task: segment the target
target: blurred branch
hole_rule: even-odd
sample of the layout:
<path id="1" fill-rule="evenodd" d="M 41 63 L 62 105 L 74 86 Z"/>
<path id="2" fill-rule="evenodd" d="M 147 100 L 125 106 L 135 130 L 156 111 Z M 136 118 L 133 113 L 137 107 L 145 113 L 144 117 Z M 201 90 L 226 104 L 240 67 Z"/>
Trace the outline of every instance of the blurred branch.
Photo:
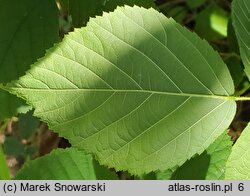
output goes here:
<path id="1" fill-rule="evenodd" d="M 221 52 L 220 55 L 221 57 L 226 58 L 235 57 L 240 60 L 241 60 L 241 57 L 237 54 L 233 52 L 231 53 L 225 53 Z"/>

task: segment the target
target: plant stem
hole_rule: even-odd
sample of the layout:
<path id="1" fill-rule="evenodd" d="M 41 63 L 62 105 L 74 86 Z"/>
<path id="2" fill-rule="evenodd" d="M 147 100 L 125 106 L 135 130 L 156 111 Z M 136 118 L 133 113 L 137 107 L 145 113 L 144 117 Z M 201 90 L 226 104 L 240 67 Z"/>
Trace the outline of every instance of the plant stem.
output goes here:
<path id="1" fill-rule="evenodd" d="M 237 101 L 250 101 L 250 97 L 234 97 L 234 100 Z"/>
<path id="2" fill-rule="evenodd" d="M 241 60 L 241 58 L 237 53 L 233 52 L 231 53 L 219 53 L 222 57 L 227 58 L 227 59 L 231 57 L 235 57 L 239 60 Z"/>

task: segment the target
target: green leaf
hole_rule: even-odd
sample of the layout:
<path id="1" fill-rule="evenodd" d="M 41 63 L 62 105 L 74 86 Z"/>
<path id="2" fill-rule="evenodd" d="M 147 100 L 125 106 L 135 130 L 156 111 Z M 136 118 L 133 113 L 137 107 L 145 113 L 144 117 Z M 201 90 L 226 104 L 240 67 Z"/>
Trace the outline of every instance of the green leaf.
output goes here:
<path id="1" fill-rule="evenodd" d="M 72 17 L 72 20 L 74 27 L 80 27 L 85 26 L 87 22 L 88 22 L 90 17 L 93 17 L 97 15 L 101 15 L 103 11 L 110 12 L 108 11 L 113 11 L 117 6 L 128 5 L 132 6 L 135 5 L 146 7 L 146 8 L 155 7 L 154 0 L 83 0 L 69 0 L 69 13 Z"/>
<path id="2" fill-rule="evenodd" d="M 135 180 L 157 180 L 157 177 L 155 172 L 150 172 L 150 173 L 139 176 L 135 176 Z"/>
<path id="3" fill-rule="evenodd" d="M 193 158 L 186 162 L 180 167 L 162 172 L 158 172 L 157 175 L 158 179 L 185 180 L 217 180 L 224 179 L 225 167 L 226 163 L 231 151 L 232 143 L 229 137 L 225 131 L 221 136 L 217 138 L 215 142 L 210 145 L 201 155 L 193 157 Z"/>
<path id="4" fill-rule="evenodd" d="M 2 149 L 2 145 L 0 145 L 0 169 L 1 167 L 0 172 L 0 180 L 8 180 L 10 179 L 10 175 L 9 171 L 5 157 L 5 156 Z"/>
<path id="5" fill-rule="evenodd" d="M 102 8 L 105 1 L 106 0 L 70 0 L 69 3 L 69 14 L 70 14 L 72 18 L 72 22 L 74 27 L 78 27 L 85 26 L 88 21 L 90 17 L 94 17 L 96 15 L 100 15 L 102 12 Z"/>
<path id="6" fill-rule="evenodd" d="M 227 44 L 230 52 L 234 52 L 238 54 L 239 54 L 239 47 L 235 31 L 233 27 L 233 24 L 232 17 L 230 17 L 228 23 L 227 41 Z"/>
<path id="7" fill-rule="evenodd" d="M 243 68 L 244 69 L 241 61 L 238 56 L 232 56 L 234 55 L 230 56 L 223 61 L 227 64 L 227 65 L 233 79 L 235 87 L 238 87 L 239 85 L 242 81 L 244 77 L 244 72 Z"/>
<path id="8" fill-rule="evenodd" d="M 17 0 L 8 1 L 4 0 L 0 0 L 0 18 L 1 22 L 0 41 L 1 45 L 0 46 L 0 82 L 8 82 L 24 74 L 27 69 L 29 69 L 30 64 L 34 63 L 38 58 L 43 56 L 46 49 L 52 46 L 52 44 L 58 41 L 58 11 L 55 2 L 50 0 L 25 0 L 21 1 Z"/>
<path id="9" fill-rule="evenodd" d="M 9 155 L 17 157 L 24 156 L 25 154 L 25 147 L 16 136 L 9 136 L 5 138 L 4 145 L 4 149 L 6 154 Z"/>
<path id="10" fill-rule="evenodd" d="M 104 0 L 105 2 L 104 6 L 104 10 L 102 11 L 114 11 L 114 9 L 118 6 L 125 6 L 123 5 L 133 6 L 135 5 L 140 6 L 145 8 L 149 8 L 151 7 L 156 8 L 155 4 L 155 0 Z"/>
<path id="11" fill-rule="evenodd" d="M 249 180 L 250 178 L 250 170 L 249 166 L 250 162 L 250 126 L 248 123 L 248 125 L 244 130 L 239 138 L 236 142 L 232 149 L 232 153 L 230 155 L 226 165 L 225 179 L 240 180 Z"/>
<path id="12" fill-rule="evenodd" d="M 214 143 L 210 145 L 208 149 L 206 150 L 208 155 L 210 155 L 210 161 L 207 174 L 205 179 L 208 180 L 220 180 L 224 179 L 225 173 L 225 169 L 226 163 L 228 159 L 232 149 L 232 143 L 231 139 L 228 135 L 227 132 L 225 132 L 219 137 L 218 137 Z"/>
<path id="13" fill-rule="evenodd" d="M 214 6 L 216 5 L 209 7 L 208 7 L 198 14 L 195 21 L 196 21 L 195 30 L 200 36 L 208 40 L 213 40 L 222 38 L 227 36 L 227 30 L 228 18 L 227 14 L 223 9 L 218 6 Z"/>
<path id="14" fill-rule="evenodd" d="M 110 171 L 109 169 L 104 166 L 100 165 L 94 158 L 93 161 L 94 170 L 95 170 L 96 179 L 101 180 L 118 180 L 118 177 L 114 171 Z"/>
<path id="15" fill-rule="evenodd" d="M 1 105 L 0 110 L 0 121 L 5 120 L 3 119 L 9 118 L 18 113 L 25 113 L 33 108 L 27 105 L 26 105 L 24 101 L 20 99 L 15 96 L 8 93 L 7 92 L 0 89 L 0 101 Z"/>
<path id="16" fill-rule="evenodd" d="M 17 98 L 15 97 L 17 96 L 12 95 L 1 89 L 0 90 L 0 121 L 5 119 L 6 118 L 10 117 L 17 112 L 17 108 L 21 105 L 24 104 L 22 100 Z"/>
<path id="17" fill-rule="evenodd" d="M 188 11 L 185 6 L 172 6 L 172 7 L 163 11 L 163 12 L 166 16 L 171 17 L 176 21 L 182 23 L 187 14 Z"/>
<path id="18" fill-rule="evenodd" d="M 176 169 L 180 168 L 177 166 L 176 167 L 163 171 L 158 171 L 156 172 L 156 176 L 157 180 L 170 180 L 173 174 L 176 170 Z"/>
<path id="19" fill-rule="evenodd" d="M 17 173 L 15 179 L 24 180 L 92 180 L 96 179 L 95 174 L 94 168 L 92 162 L 92 158 L 90 155 L 86 155 L 83 151 L 79 151 L 74 148 L 69 148 L 67 149 L 58 149 L 53 151 L 49 154 L 32 161 L 27 162 L 23 168 Z"/>
<path id="20" fill-rule="evenodd" d="M 232 6 L 232 13 L 233 25 L 235 29 L 236 35 L 237 36 L 240 48 L 241 57 L 243 61 L 243 63 L 245 67 L 245 71 L 247 75 L 247 76 L 250 80 L 250 10 L 250 1 L 246 0 L 234 0 Z"/>
<path id="21" fill-rule="evenodd" d="M 32 116 L 33 112 L 34 111 L 29 111 L 28 113 L 24 114 L 20 114 L 18 124 L 19 129 L 19 133 L 21 137 L 21 138 L 25 139 L 29 139 L 35 132 L 39 124 L 39 120 L 36 118 Z"/>
<path id="22" fill-rule="evenodd" d="M 0 83 L 10 82 L 11 80 L 15 79 L 24 74 L 26 70 L 28 70 L 30 65 L 45 54 L 45 50 L 52 46 L 58 39 L 58 13 L 55 2 L 51 0 L 11 0 L 13 1 L 0 0 L 0 19 L 1 23 L 0 40 Z M 23 104 L 16 98 L 14 98 L 5 92 L 0 91 L 0 101 L 1 105 L 0 110 L 0 120 L 16 113 L 16 108 Z"/>
<path id="23" fill-rule="evenodd" d="M 138 175 L 160 169 L 164 170 L 183 163 L 197 153 L 202 153 L 229 125 L 235 114 L 236 104 L 229 95 L 233 94 L 234 88 L 232 79 L 226 66 L 218 54 L 205 41 L 200 39 L 197 35 L 178 25 L 173 19 L 169 19 L 155 10 L 136 7 L 119 7 L 116 11 L 90 20 L 86 28 L 78 29 L 64 38 L 63 42 L 51 49 L 46 56 L 33 66 L 31 70 L 17 81 L 8 85 L 5 89 L 23 98 L 35 108 L 34 115 L 40 118 L 49 124 L 50 128 L 69 140 L 72 145 L 80 149 L 84 149 L 88 152 L 95 154 L 101 164 L 113 167 L 117 170 L 125 170 Z"/>
<path id="24" fill-rule="evenodd" d="M 187 0 L 187 5 L 191 8 L 196 8 L 200 6 L 206 2 L 206 0 Z"/>
<path id="25" fill-rule="evenodd" d="M 157 176 L 159 180 L 203 180 L 206 178 L 206 174 L 208 171 L 209 164 L 210 160 L 210 156 L 208 155 L 206 151 L 201 154 L 201 155 L 193 157 L 192 159 L 185 162 L 182 166 L 177 168 L 176 170 L 172 169 L 162 172 L 158 172 Z"/>

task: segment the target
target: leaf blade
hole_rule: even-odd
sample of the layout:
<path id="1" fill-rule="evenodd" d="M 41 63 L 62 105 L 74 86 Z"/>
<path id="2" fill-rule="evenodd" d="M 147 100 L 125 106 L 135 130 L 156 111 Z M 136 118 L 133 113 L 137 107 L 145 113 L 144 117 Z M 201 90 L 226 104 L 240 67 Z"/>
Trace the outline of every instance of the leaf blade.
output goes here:
<path id="1" fill-rule="evenodd" d="M 248 166 L 250 162 L 250 158 L 249 143 L 250 138 L 249 136 L 250 128 L 249 124 L 243 131 L 241 135 L 237 140 L 235 144 L 232 149 L 232 153 L 231 153 L 227 162 L 226 167 L 225 179 L 229 179 L 234 180 L 238 179 L 240 180 L 244 180 L 250 179 L 249 171 L 249 167 Z"/>
<path id="2" fill-rule="evenodd" d="M 239 0 L 234 0 L 232 6 L 232 14 L 233 24 L 236 34 L 240 48 L 241 57 L 244 65 L 245 67 L 245 72 L 248 78 L 250 78 L 250 60 L 249 51 L 250 45 L 249 41 L 250 35 L 249 23 L 250 25 L 249 17 L 250 3 L 249 1 Z"/>
<path id="3" fill-rule="evenodd" d="M 226 132 L 225 132 L 214 141 L 201 155 L 193 157 L 193 158 L 185 162 L 181 167 L 177 168 L 170 169 L 166 171 L 160 172 L 157 173 L 157 179 L 162 180 L 215 180 L 219 180 L 224 179 L 225 171 L 225 166 L 231 151 L 232 146 L 232 142 L 231 142 L 229 137 Z"/>
<path id="4" fill-rule="evenodd" d="M 73 148 L 66 149 L 57 149 L 49 154 L 32 161 L 27 162 L 23 168 L 16 175 L 15 179 L 37 180 L 77 180 L 92 180 L 96 179 L 95 174 L 94 168 L 92 164 L 92 157 L 86 154 L 82 151 L 79 151 Z"/>
<path id="5" fill-rule="evenodd" d="M 2 23 L 0 34 L 0 83 L 6 83 L 16 79 L 22 75 L 30 68 L 29 66 L 45 54 L 45 50 L 52 46 L 56 42 L 59 40 L 58 31 L 59 31 L 58 16 L 58 11 L 55 2 L 48 0 L 43 1 L 39 0 L 32 1 L 28 0 L 20 1 L 17 0 L 9 1 L 0 0 L 0 19 Z M 1 90 L 0 93 L 0 101 L 2 106 L 0 108 L 0 119 L 10 117 L 17 112 L 17 108 L 23 105 L 22 101 Z"/>
<path id="6" fill-rule="evenodd" d="M 143 8 L 125 6 L 113 12 L 91 20 L 86 28 L 78 29 L 66 36 L 63 42 L 49 51 L 46 57 L 40 60 L 27 75 L 6 87 L 10 92 L 14 93 L 28 101 L 36 109 L 34 114 L 49 124 L 50 128 L 69 140 L 73 146 L 86 150 L 97 155 L 99 161 L 103 164 L 118 170 L 127 170 L 134 174 L 148 173 L 154 170 L 170 168 L 176 165 L 181 165 L 195 154 L 200 153 L 222 133 L 230 123 L 235 113 L 235 102 L 228 97 L 234 91 L 233 82 L 226 66 L 220 58 L 207 43 L 174 22 L 153 9 L 147 10 Z M 190 55 L 198 57 L 190 59 Z M 192 110 L 192 115 L 188 114 Z M 179 45 L 184 47 L 175 47 Z"/>
<path id="7" fill-rule="evenodd" d="M 0 180 L 10 180 L 10 176 L 9 167 L 8 169 L 7 163 L 4 152 L 3 153 L 2 145 L 0 145 L 0 165 L 1 169 L 0 174 Z"/>

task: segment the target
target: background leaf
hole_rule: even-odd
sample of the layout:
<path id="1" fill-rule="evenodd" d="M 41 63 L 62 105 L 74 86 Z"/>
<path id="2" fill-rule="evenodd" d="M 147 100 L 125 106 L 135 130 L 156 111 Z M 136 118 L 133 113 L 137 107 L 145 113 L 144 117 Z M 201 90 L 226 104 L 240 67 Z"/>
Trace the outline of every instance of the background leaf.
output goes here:
<path id="1" fill-rule="evenodd" d="M 95 174 L 94 168 L 92 163 L 92 159 L 90 155 L 86 155 L 83 151 L 79 151 L 73 148 L 69 148 L 67 149 L 58 149 L 53 151 L 49 154 L 32 161 L 27 162 L 24 167 L 24 168 L 19 171 L 15 178 L 21 180 L 60 180 L 92 180 L 96 179 Z"/>
<path id="2" fill-rule="evenodd" d="M 233 79 L 235 87 L 238 87 L 239 85 L 242 81 L 244 77 L 244 69 L 241 61 L 238 57 L 234 56 L 229 56 L 229 57 L 224 59 L 224 61 L 227 65 Z"/>
<path id="3" fill-rule="evenodd" d="M 1 44 L 0 51 L 0 66 L 1 70 L 0 75 L 0 82 L 8 82 L 21 76 L 29 68 L 30 64 L 34 63 L 38 58 L 44 56 L 45 50 L 52 46 L 58 39 L 58 11 L 55 2 L 51 0 L 22 0 L 24 1 L 15 0 L 9 1 L 1 0 L 0 15 L 1 24 L 0 39 Z"/>
<path id="4" fill-rule="evenodd" d="M 5 158 L 5 154 L 4 154 L 2 149 L 2 145 L 0 145 L 0 169 L 1 167 L 0 172 L 0 180 L 9 180 L 10 178 L 9 169 L 7 165 L 6 159 Z"/>
<path id="5" fill-rule="evenodd" d="M 0 89 L 0 121 L 5 119 L 6 118 L 10 117 L 17 112 L 17 108 L 24 104 L 24 102 L 20 99 L 19 99 L 15 96 L 8 93 L 7 92 Z"/>
<path id="6" fill-rule="evenodd" d="M 232 144 L 229 137 L 226 132 L 225 132 L 212 143 L 201 155 L 193 157 L 193 158 L 183 164 L 181 167 L 157 173 L 157 179 L 164 180 L 168 179 L 175 180 L 220 180 L 224 179 L 225 171 L 225 166 L 228 158 L 231 152 Z"/>
<path id="7" fill-rule="evenodd" d="M 119 170 L 125 170 L 138 175 L 160 169 L 164 170 L 182 164 L 196 153 L 200 154 L 228 127 L 234 117 L 236 104 L 228 96 L 232 94 L 234 90 L 233 81 L 226 66 L 216 52 L 204 41 L 194 34 L 177 24 L 173 19 L 169 19 L 155 10 L 127 6 L 116 9 L 116 11 L 91 20 L 86 28 L 78 29 L 71 33 L 59 44 L 49 51 L 45 58 L 41 59 L 27 74 L 18 81 L 10 84 L 5 88 L 23 98 L 35 108 L 34 114 L 49 124 L 50 128 L 69 140 L 73 146 L 95 154 L 100 163 Z M 193 55 L 197 58 L 189 58 Z"/>
<path id="8" fill-rule="evenodd" d="M 31 64 L 44 55 L 46 50 L 59 40 L 58 33 L 58 11 L 54 0 L 22 0 L 24 1 L 14 0 L 8 1 L 4 0 L 0 0 L 0 19 L 1 23 L 0 40 L 0 83 L 5 83 L 15 79 L 24 74 Z M 17 112 L 17 107 L 23 104 L 23 102 L 1 90 L 0 91 L 0 101 L 1 105 L 0 110 L 0 120 L 4 118 L 9 117 Z"/>
<path id="9" fill-rule="evenodd" d="M 199 13 L 196 17 L 195 21 L 196 23 L 195 28 L 195 32 L 207 40 L 213 40 L 225 37 L 227 36 L 227 30 L 228 18 L 227 14 L 223 9 L 216 5 L 213 5 L 208 7 Z"/>
<path id="10" fill-rule="evenodd" d="M 227 31 L 228 29 L 227 36 L 227 40 L 229 51 L 229 52 L 233 52 L 239 54 L 239 46 L 236 35 L 235 30 L 233 27 L 233 24 L 232 17 L 230 17 L 228 22 L 228 26 Z"/>
<path id="11" fill-rule="evenodd" d="M 19 156 L 23 156 L 25 153 L 25 147 L 19 140 L 16 136 L 8 136 L 10 137 L 6 137 L 4 143 L 4 149 L 6 154 L 18 157 Z"/>
<path id="12" fill-rule="evenodd" d="M 206 2 L 206 0 L 187 0 L 187 5 L 191 8 L 196 8 L 200 6 Z"/>
<path id="13" fill-rule="evenodd" d="M 226 167 L 225 179 L 238 180 L 249 180 L 250 178 L 250 170 L 249 166 L 250 162 L 250 125 L 248 125 L 244 130 L 239 138 L 236 142 L 232 149 L 232 153 L 231 153 L 227 162 Z"/>
<path id="14" fill-rule="evenodd" d="M 95 170 L 96 179 L 101 180 L 118 180 L 118 176 L 117 175 L 114 171 L 110 171 L 109 169 L 104 166 L 100 165 L 94 158 L 93 161 L 94 170 Z"/>
<path id="15" fill-rule="evenodd" d="M 128 5 L 132 6 L 135 5 L 146 7 L 146 8 L 155 7 L 154 0 L 83 0 L 69 0 L 69 13 L 71 16 L 74 27 L 80 27 L 85 26 L 87 22 L 88 22 L 90 17 L 93 17 L 97 15 L 101 15 L 103 11 L 110 12 L 108 11 L 113 11 L 117 6 Z"/>
<path id="16" fill-rule="evenodd" d="M 117 180 L 118 178 L 116 174 L 103 166 L 99 165 L 91 156 L 86 154 L 82 151 L 78 151 L 77 149 L 73 148 L 69 148 L 65 149 L 57 149 L 53 151 L 49 154 L 31 161 L 27 162 L 24 166 L 18 173 L 15 179 L 40 180 L 92 180 L 96 179 L 101 180 Z"/>
<path id="17" fill-rule="evenodd" d="M 19 131 L 20 137 L 23 139 L 29 139 L 35 132 L 36 131 L 39 124 L 39 120 L 33 116 L 33 111 L 29 111 L 28 113 L 22 114 L 19 115 L 19 123 L 18 121 Z"/>
<path id="18" fill-rule="evenodd" d="M 243 63 L 245 67 L 245 71 L 249 79 L 250 79 L 250 10 L 250 1 L 246 0 L 234 0 L 232 4 L 232 5 L 233 25 L 237 36 L 240 48 L 241 57 L 243 61 Z"/>

